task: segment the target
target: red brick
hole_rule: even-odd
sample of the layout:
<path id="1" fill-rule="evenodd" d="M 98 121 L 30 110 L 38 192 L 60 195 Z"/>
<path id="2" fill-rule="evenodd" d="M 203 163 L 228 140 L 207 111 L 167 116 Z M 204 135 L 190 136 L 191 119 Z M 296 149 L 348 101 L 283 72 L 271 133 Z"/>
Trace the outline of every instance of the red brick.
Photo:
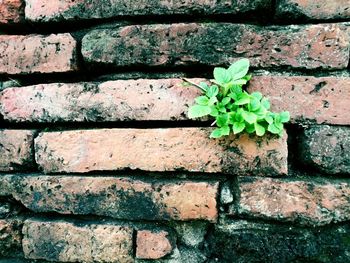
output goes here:
<path id="1" fill-rule="evenodd" d="M 203 0 L 191 1 L 193 0 L 179 1 L 149 0 L 137 1 L 114 1 L 110 0 L 88 1 L 81 0 L 73 1 L 47 0 L 42 0 L 39 2 L 36 0 L 26 0 L 26 18 L 35 22 L 46 22 L 70 20 L 89 19 L 96 19 L 109 18 L 117 16 L 159 15 L 202 14 L 210 15 L 211 14 L 233 14 L 257 11 L 268 10 L 272 5 L 271 0 L 257 0 L 253 1 L 249 0 L 231 1 L 213 1 Z"/>
<path id="2" fill-rule="evenodd" d="M 31 130 L 0 130 L 0 172 L 17 171 L 22 171 L 32 167 L 34 164 L 34 156 L 33 147 L 35 131 Z"/>
<path id="3" fill-rule="evenodd" d="M 139 169 L 147 171 L 169 171 L 184 170 L 192 172 L 225 173 L 251 175 L 249 174 L 268 175 L 287 174 L 287 151 L 286 134 L 281 138 L 268 136 L 263 138 L 251 137 L 247 135 L 233 136 L 218 140 L 210 139 L 211 128 L 174 128 L 170 129 L 111 129 L 66 131 L 62 132 L 41 133 L 35 140 L 36 156 L 37 163 L 45 173 L 72 173 L 76 172 L 80 173 L 96 171 L 107 171 L 122 170 L 126 168 L 133 169 Z"/>
<path id="4" fill-rule="evenodd" d="M 24 4 L 22 0 L 2 0 L 0 3 L 0 24 L 9 24 L 22 22 L 24 19 Z"/>
<path id="5" fill-rule="evenodd" d="M 299 122 L 324 123 L 344 125 L 350 125 L 350 116 L 349 104 L 350 98 L 350 77 L 330 77 L 294 76 L 290 77 L 284 76 L 255 76 L 252 79 L 248 90 L 261 92 L 270 99 L 273 111 L 290 111 L 292 122 Z"/>
<path id="6" fill-rule="evenodd" d="M 159 181 L 155 183 L 127 178 L 104 177 L 36 176 L 14 176 L 3 176 L 0 181 L 0 190 L 1 194 L 11 195 L 29 209 L 35 212 L 56 212 L 63 214 L 88 215 L 92 214 L 130 220 L 175 220 L 184 221 L 198 219 L 216 221 L 218 215 L 216 198 L 218 191 L 218 183 L 180 181 L 171 183 Z"/>
<path id="7" fill-rule="evenodd" d="M 239 203 L 231 207 L 231 214 L 263 219 L 293 222 L 303 225 L 324 225 L 332 223 L 346 221 L 350 219 L 350 202 L 349 198 L 350 192 L 350 187 L 349 180 L 343 180 L 343 182 L 322 182 L 315 180 L 288 180 L 265 178 L 250 178 L 238 177 L 239 195 Z"/>
<path id="8" fill-rule="evenodd" d="M 76 52 L 76 42 L 70 34 L 52 34 L 48 36 L 38 35 L 28 35 L 24 36 L 18 35 L 0 35 L 0 54 L 3 54 L 0 58 L 0 73 L 5 74 L 17 74 L 40 73 L 69 72 L 77 69 Z"/>
<path id="9" fill-rule="evenodd" d="M 0 95 L 0 112 L 6 120 L 17 122 L 80 122 L 91 121 L 95 122 L 112 121 L 143 120 L 182 120 L 187 119 L 187 115 L 188 105 L 194 104 L 194 98 L 199 95 L 198 89 L 191 87 L 184 87 L 182 79 L 165 79 L 157 80 L 142 79 L 138 80 L 126 80 L 110 81 L 99 84 L 87 83 L 66 84 L 62 83 L 52 84 L 45 84 L 25 87 L 11 88 L 5 89 Z M 194 79 L 193 81 L 199 82 L 200 80 Z"/>
<path id="10" fill-rule="evenodd" d="M 154 232 L 147 230 L 137 231 L 137 238 L 136 257 L 140 259 L 158 259 L 163 257 L 171 253 L 173 249 L 171 242 L 168 237 L 169 233 L 165 231 Z"/>
<path id="11" fill-rule="evenodd" d="M 6 219 L 0 219 L 0 258 L 7 257 L 22 257 L 22 233 L 23 219 L 19 218 L 8 218 Z"/>
<path id="12" fill-rule="evenodd" d="M 26 259 L 43 259 L 51 261 L 66 262 L 122 262 L 129 263 L 133 262 L 132 254 L 133 252 L 133 243 L 132 239 L 133 229 L 124 226 L 101 224 L 86 224 L 78 225 L 70 222 L 56 221 L 41 221 L 32 219 L 25 221 L 23 229 L 23 248 Z"/>
<path id="13" fill-rule="evenodd" d="M 228 64 L 242 57 L 249 58 L 253 67 L 271 67 L 286 66 L 293 68 L 315 69 L 319 68 L 328 69 L 344 69 L 348 66 L 350 41 L 346 26 L 342 24 L 325 24 L 313 25 L 260 27 L 251 25 L 223 23 L 214 23 L 200 24 L 194 23 L 182 24 L 169 24 L 135 25 L 123 27 L 116 29 L 104 29 L 91 31 L 82 39 L 82 55 L 87 63 L 97 66 L 104 64 L 111 67 L 134 66 L 172 66 L 217 65 Z"/>
<path id="14" fill-rule="evenodd" d="M 350 19 L 350 5 L 349 0 L 333 0 L 329 1 L 319 0 L 279 0 L 277 6 L 277 17 L 282 19 L 295 20 L 319 20 L 346 19 Z"/>

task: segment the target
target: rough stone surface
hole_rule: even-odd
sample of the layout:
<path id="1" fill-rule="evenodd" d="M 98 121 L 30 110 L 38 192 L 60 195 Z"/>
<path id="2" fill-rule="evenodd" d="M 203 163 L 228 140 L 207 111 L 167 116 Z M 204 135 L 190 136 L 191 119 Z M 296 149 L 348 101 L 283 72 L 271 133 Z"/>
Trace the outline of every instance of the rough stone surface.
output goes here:
<path id="1" fill-rule="evenodd" d="M 103 64 L 116 67 L 129 66 L 168 66 L 215 65 L 228 64 L 239 58 L 245 57 L 249 58 L 253 67 L 287 66 L 293 68 L 314 69 L 318 68 L 331 69 L 339 69 L 346 68 L 349 62 L 349 36 L 346 26 L 339 24 L 327 24 L 300 26 L 266 27 L 239 24 L 219 23 L 198 24 L 194 23 L 186 24 L 181 23 L 166 25 L 157 24 L 153 25 L 135 25 L 123 27 L 116 29 L 104 29 L 91 31 L 82 39 L 82 52 L 85 62 L 92 64 Z"/>
<path id="2" fill-rule="evenodd" d="M 350 77 L 319 77 L 319 78 L 308 76 L 294 76 L 290 77 L 284 76 L 254 76 L 251 81 L 248 90 L 251 91 L 260 91 L 271 100 L 271 109 L 274 111 L 282 111 L 289 110 L 292 122 L 307 122 L 323 124 L 324 123 L 335 124 L 350 125 L 350 111 L 349 107 L 350 95 Z"/>
<path id="3" fill-rule="evenodd" d="M 35 163 L 34 158 L 33 145 L 34 141 L 35 131 L 31 130 L 0 130 L 0 172 L 17 171 L 23 171 L 29 168 L 33 167 L 34 163 Z"/>
<path id="4" fill-rule="evenodd" d="M 0 112 L 6 120 L 17 122 L 91 122 L 141 120 L 182 120 L 187 119 L 187 113 L 188 105 L 194 104 L 194 98 L 200 94 L 196 88 L 190 87 L 185 87 L 181 79 L 167 79 L 157 80 L 141 79 L 139 80 L 126 80 L 110 81 L 99 84 L 87 83 L 66 84 L 62 83 L 52 84 L 46 84 L 31 86 L 5 89 L 0 95 Z M 196 78 L 194 81 L 199 82 Z"/>
<path id="5" fill-rule="evenodd" d="M 244 13 L 252 11 L 256 11 L 269 10 L 272 4 L 272 0 L 258 0 L 226 1 L 213 1 L 205 0 L 195 1 L 191 0 L 181 1 L 151 0 L 138 1 L 126 0 L 119 0 L 115 1 L 109 0 L 94 0 L 86 1 L 82 0 L 74 1 L 46 0 L 38 2 L 37 0 L 25 0 L 26 4 L 26 18 L 35 22 L 47 22 L 67 20 L 92 19 L 110 18 L 116 16 L 159 15 L 188 15 L 203 14 L 207 15 L 218 14 L 233 14 Z"/>
<path id="6" fill-rule="evenodd" d="M 208 227 L 208 223 L 206 222 L 177 222 L 174 226 L 175 229 L 177 233 L 178 239 L 179 237 L 179 242 L 188 247 L 197 247 L 201 245 L 205 239 L 205 235 L 207 234 Z"/>
<path id="7" fill-rule="evenodd" d="M 216 222 L 217 216 L 217 205 L 216 198 L 218 190 L 218 183 L 182 181 L 174 182 L 156 182 L 152 183 L 128 178 L 100 177 L 37 176 L 2 176 L 0 186 L 2 194 L 12 194 L 15 199 L 34 212 L 57 212 L 62 214 L 99 215 L 131 220 L 179 220 L 184 221 L 198 219 Z"/>
<path id="8" fill-rule="evenodd" d="M 22 0 L 4 0 L 0 1 L 0 24 L 10 24 L 22 22 L 24 19 L 24 4 Z"/>
<path id="9" fill-rule="evenodd" d="M 71 72 L 77 69 L 76 52 L 76 47 L 77 43 L 71 35 L 67 33 L 68 34 L 52 34 L 48 36 L 38 35 L 28 35 L 24 36 L 20 35 L 0 35 L 0 54 L 3 54 L 0 58 L 0 74 L 17 74 L 40 73 Z"/>
<path id="10" fill-rule="evenodd" d="M 239 195 L 239 199 L 238 204 L 231 206 L 231 214 L 256 218 L 268 219 L 292 222 L 303 225 L 325 225 L 330 223 L 346 221 L 350 219 L 350 183 L 348 179 L 341 182 L 319 182 L 310 180 L 300 181 L 292 181 L 279 179 L 244 177 L 238 177 Z"/>
<path id="11" fill-rule="evenodd" d="M 80 225 L 68 222 L 48 222 L 33 220 L 28 220 L 24 222 L 23 233 L 23 250 L 26 258 L 33 259 L 43 259 L 51 261 L 68 262 L 85 262 L 89 263 L 96 262 L 133 262 L 132 254 L 133 248 L 132 237 L 133 229 L 124 226 L 92 224 L 88 225 Z"/>
<path id="12" fill-rule="evenodd" d="M 81 130 L 58 132 L 42 133 L 35 139 L 36 161 L 45 173 L 53 173 L 74 172 L 81 173 L 94 171 L 121 170 L 126 168 L 150 171 L 169 171 L 184 170 L 194 172 L 206 172 L 210 173 L 221 172 L 248 175 L 252 174 L 267 175 L 287 174 L 287 150 L 286 133 L 282 138 L 274 137 L 257 138 L 246 135 L 237 136 L 233 135 L 225 139 L 215 140 L 209 138 L 212 128 L 172 128 L 170 129 L 115 129 Z"/>
<path id="13" fill-rule="evenodd" d="M 290 21 L 293 20 L 325 20 L 346 19 L 350 19 L 350 2 L 347 0 L 333 0 L 329 1 L 319 0 L 277 0 L 277 9 L 276 14 L 278 18 Z"/>
<path id="14" fill-rule="evenodd" d="M 137 231 L 137 235 L 136 244 L 137 244 L 136 251 L 136 257 L 142 259 L 159 259 L 171 253 L 173 249 L 173 245 L 171 243 L 168 236 L 169 234 L 168 232 L 164 231 L 155 232 L 147 230 Z"/>
<path id="15" fill-rule="evenodd" d="M 300 161 L 307 165 L 311 166 L 325 173 L 332 174 L 350 174 L 350 127 L 342 127 L 323 125 L 321 126 L 312 126 L 304 130 L 304 131 L 300 139 L 300 148 L 299 157 Z"/>
<path id="16" fill-rule="evenodd" d="M 216 226 L 210 241 L 212 245 L 211 249 L 212 253 L 211 258 L 215 260 L 209 262 L 231 263 L 233 261 L 238 263 L 257 262 L 285 263 L 290 262 L 332 262 L 341 263 L 348 262 L 350 250 L 349 242 L 350 230 L 349 225 L 340 226 L 336 226 L 328 228 L 312 228 L 308 229 L 285 225 L 278 225 L 249 222 L 235 219 L 235 221 L 224 223 Z"/>
<path id="17" fill-rule="evenodd" d="M 6 219 L 1 219 L 0 222 L 0 257 L 20 257 L 23 255 L 22 250 L 22 233 L 23 219 L 17 218 L 10 218 Z"/>

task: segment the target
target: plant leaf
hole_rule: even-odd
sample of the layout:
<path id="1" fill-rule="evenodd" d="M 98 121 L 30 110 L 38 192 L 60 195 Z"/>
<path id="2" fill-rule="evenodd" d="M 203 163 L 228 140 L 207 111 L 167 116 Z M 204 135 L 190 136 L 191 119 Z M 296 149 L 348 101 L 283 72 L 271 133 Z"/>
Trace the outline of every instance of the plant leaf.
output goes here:
<path id="1" fill-rule="evenodd" d="M 207 104 L 208 106 L 209 100 L 207 96 L 200 96 L 196 98 L 195 101 L 197 104 L 206 106 Z"/>
<path id="2" fill-rule="evenodd" d="M 203 88 L 203 90 L 207 91 L 209 88 L 208 84 L 204 82 L 200 82 L 199 85 L 199 86 Z"/>
<path id="3" fill-rule="evenodd" d="M 272 133 L 273 134 L 280 134 L 282 130 L 277 127 L 276 126 L 273 122 L 272 124 L 269 124 L 268 129 L 268 131 Z"/>
<path id="4" fill-rule="evenodd" d="M 243 131 L 245 128 L 246 127 L 244 122 L 234 122 L 233 125 L 233 130 L 234 134 L 237 134 Z"/>
<path id="5" fill-rule="evenodd" d="M 227 126 L 228 124 L 228 119 L 229 117 L 227 113 L 219 115 L 216 119 L 217 123 L 217 126 L 222 127 Z"/>
<path id="6" fill-rule="evenodd" d="M 231 98 L 230 97 L 227 97 L 223 98 L 223 100 L 221 102 L 222 105 L 226 105 L 230 102 Z"/>
<path id="7" fill-rule="evenodd" d="M 248 95 L 248 94 L 244 92 L 245 93 L 243 93 L 238 96 L 238 100 L 236 102 L 235 100 L 235 105 L 244 105 L 249 103 L 251 99 L 250 95 Z"/>
<path id="8" fill-rule="evenodd" d="M 257 123 L 254 124 L 254 125 L 256 133 L 258 136 L 263 136 L 265 134 L 266 130 L 263 126 Z"/>
<path id="9" fill-rule="evenodd" d="M 250 124 L 247 124 L 246 126 L 246 130 L 248 134 L 252 134 L 251 133 L 255 132 L 255 126 Z"/>
<path id="10" fill-rule="evenodd" d="M 254 92 L 250 95 L 252 96 L 258 100 L 260 101 L 261 100 L 263 96 L 261 92 Z"/>
<path id="11" fill-rule="evenodd" d="M 250 63 L 248 59 L 240 59 L 231 65 L 228 69 L 228 70 L 231 75 L 232 80 L 237 80 L 242 78 L 247 74 L 249 69 Z"/>
<path id="12" fill-rule="evenodd" d="M 190 107 L 188 113 L 188 117 L 192 119 L 202 117 L 210 114 L 211 112 L 211 107 L 209 106 L 199 105 L 195 105 Z"/>
<path id="13" fill-rule="evenodd" d="M 224 126 L 226 127 L 217 128 L 211 133 L 210 138 L 219 138 L 226 135 L 229 135 L 230 131 L 230 130 L 229 126 Z"/>
<path id="14" fill-rule="evenodd" d="M 219 93 L 219 89 L 218 86 L 214 85 L 213 85 L 209 87 L 206 93 L 206 95 L 210 98 L 215 96 Z"/>
<path id="15" fill-rule="evenodd" d="M 218 67 L 217 66 L 214 70 L 214 77 L 217 82 L 222 85 L 223 84 L 225 84 L 231 81 L 231 79 L 230 72 L 224 68 Z"/>
<path id="16" fill-rule="evenodd" d="M 211 108 L 210 116 L 216 117 L 220 114 L 219 113 L 216 107 L 214 106 L 209 107 Z"/>
<path id="17" fill-rule="evenodd" d="M 242 116 L 246 122 L 250 123 L 248 124 L 253 124 L 257 121 L 257 117 L 256 114 L 252 113 L 253 112 L 243 111 Z"/>
<path id="18" fill-rule="evenodd" d="M 270 104 L 269 99 L 265 98 L 264 97 L 261 101 L 261 105 L 267 110 L 271 109 L 270 108 Z"/>
<path id="19" fill-rule="evenodd" d="M 280 121 L 283 123 L 285 123 L 289 121 L 290 119 L 290 113 L 287 111 L 283 111 L 285 112 L 282 112 L 278 115 L 280 115 Z"/>

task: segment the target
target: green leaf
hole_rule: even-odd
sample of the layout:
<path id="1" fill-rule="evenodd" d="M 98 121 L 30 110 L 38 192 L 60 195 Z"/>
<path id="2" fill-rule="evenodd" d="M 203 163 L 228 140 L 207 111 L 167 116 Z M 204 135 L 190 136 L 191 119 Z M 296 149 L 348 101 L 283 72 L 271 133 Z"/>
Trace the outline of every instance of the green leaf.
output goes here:
<path id="1" fill-rule="evenodd" d="M 216 97 L 214 96 L 215 97 L 211 97 L 208 102 L 208 105 L 211 106 L 213 105 L 218 101 Z"/>
<path id="2" fill-rule="evenodd" d="M 209 98 L 214 97 L 219 93 L 219 89 L 218 86 L 214 85 L 213 85 L 209 87 L 206 93 L 206 94 Z"/>
<path id="3" fill-rule="evenodd" d="M 271 123 L 273 124 L 269 124 L 268 129 L 268 131 L 274 134 L 280 134 L 282 130 L 278 128 L 275 124 L 276 123 Z"/>
<path id="4" fill-rule="evenodd" d="M 230 97 L 227 97 L 223 98 L 223 100 L 221 102 L 222 105 L 227 105 L 231 100 L 231 98 Z"/>
<path id="5" fill-rule="evenodd" d="M 246 127 L 244 122 L 234 122 L 233 124 L 233 128 L 232 126 L 234 134 L 237 134 L 243 131 L 245 128 Z"/>
<path id="6" fill-rule="evenodd" d="M 227 126 L 228 124 L 228 119 L 229 117 L 227 113 L 226 114 L 222 114 L 220 115 L 216 118 L 217 124 L 217 126 L 222 127 Z"/>
<path id="7" fill-rule="evenodd" d="M 230 128 L 228 126 L 224 126 L 226 127 L 217 128 L 211 133 L 210 138 L 219 138 L 226 135 L 229 135 L 230 131 Z"/>
<path id="8" fill-rule="evenodd" d="M 253 97 L 248 105 L 249 110 L 251 111 L 255 111 L 259 110 L 261 106 L 260 102 L 257 98 Z"/>
<path id="9" fill-rule="evenodd" d="M 245 93 L 243 93 L 238 96 L 238 100 L 236 102 L 235 100 L 235 105 L 244 105 L 250 103 L 251 98 L 249 94 L 248 96 L 248 94 L 244 92 Z"/>
<path id="10" fill-rule="evenodd" d="M 229 112 L 228 115 L 228 123 L 230 124 L 234 124 L 232 123 L 236 122 L 235 115 L 236 117 L 236 112 Z"/>
<path id="11" fill-rule="evenodd" d="M 246 130 L 248 134 L 250 134 L 254 132 L 255 132 L 255 126 L 252 124 L 246 124 L 246 129 L 244 130 Z"/>
<path id="12" fill-rule="evenodd" d="M 218 67 L 217 66 L 214 70 L 214 77 L 217 82 L 222 85 L 223 84 L 230 82 L 231 80 L 230 72 L 224 68 Z"/>
<path id="13" fill-rule="evenodd" d="M 237 80 L 243 78 L 248 72 L 250 64 L 248 59 L 240 59 L 231 65 L 228 69 L 228 70 L 231 75 L 231 77 L 233 80 Z"/>
<path id="14" fill-rule="evenodd" d="M 256 114 L 252 113 L 253 112 L 243 111 L 242 116 L 246 122 L 250 123 L 248 124 L 253 124 L 257 121 L 257 117 Z"/>
<path id="15" fill-rule="evenodd" d="M 210 114 L 211 112 L 211 107 L 209 106 L 197 105 L 195 105 L 190 107 L 188 113 L 188 117 L 192 119 L 202 117 Z"/>
<path id="16" fill-rule="evenodd" d="M 200 96 L 196 98 L 195 101 L 197 104 L 206 106 L 207 104 L 208 106 L 209 100 L 207 96 Z"/>
<path id="17" fill-rule="evenodd" d="M 210 116 L 216 117 L 220 114 L 219 113 L 216 107 L 214 106 L 209 107 L 211 108 Z"/>
<path id="18" fill-rule="evenodd" d="M 258 136 L 263 136 L 265 134 L 266 130 L 263 126 L 257 123 L 254 124 L 254 125 L 256 133 Z"/>
<path id="19" fill-rule="evenodd" d="M 244 122 L 244 119 L 242 115 L 243 111 L 243 109 L 241 108 L 239 108 L 236 113 L 235 118 L 237 122 Z"/>
<path id="20" fill-rule="evenodd" d="M 233 85 L 245 85 L 247 82 L 247 80 L 243 79 L 237 79 L 239 80 L 235 80 L 231 82 Z"/>
<path id="21" fill-rule="evenodd" d="M 220 103 L 217 108 L 219 112 L 224 113 L 228 112 L 227 111 L 226 107 L 224 106 L 226 105 L 223 105 Z"/>
<path id="22" fill-rule="evenodd" d="M 200 82 L 199 84 L 200 88 L 201 86 L 203 90 L 207 91 L 209 88 L 208 84 L 204 82 Z"/>
<path id="23" fill-rule="evenodd" d="M 265 119 L 268 124 L 272 124 L 273 122 L 273 116 L 269 115 L 265 117 Z"/>
<path id="24" fill-rule="evenodd" d="M 280 115 L 280 120 L 282 123 L 286 123 L 287 122 L 290 120 L 290 113 L 287 111 L 283 112 L 282 112 L 278 115 Z"/>
<path id="25" fill-rule="evenodd" d="M 239 85 L 232 85 L 234 86 L 230 87 L 230 91 L 235 94 L 241 94 L 243 91 L 241 86 Z"/>
<path id="26" fill-rule="evenodd" d="M 267 110 L 271 109 L 270 108 L 270 104 L 269 99 L 265 98 L 263 98 L 261 102 L 261 105 Z"/>
<path id="27" fill-rule="evenodd" d="M 263 96 L 261 92 L 254 92 L 250 95 L 252 96 L 258 100 L 260 101 L 261 100 Z"/>
<path id="28" fill-rule="evenodd" d="M 243 79 L 247 81 L 251 80 L 252 76 L 251 74 L 248 74 L 244 76 Z"/>

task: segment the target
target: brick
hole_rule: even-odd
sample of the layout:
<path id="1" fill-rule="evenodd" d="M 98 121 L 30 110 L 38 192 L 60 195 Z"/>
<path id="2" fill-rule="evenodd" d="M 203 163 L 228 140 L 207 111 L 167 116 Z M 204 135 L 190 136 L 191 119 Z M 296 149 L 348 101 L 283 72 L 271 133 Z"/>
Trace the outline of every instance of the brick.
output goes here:
<path id="1" fill-rule="evenodd" d="M 160 182 L 154 183 L 126 178 L 105 177 L 51 176 L 13 176 L 3 176 L 0 181 L 1 193 L 11 195 L 26 207 L 35 212 L 57 212 L 61 214 L 91 215 L 98 215 L 130 220 L 175 220 L 184 221 L 198 219 L 216 222 L 217 216 L 217 204 L 216 199 L 219 183 L 182 181 L 176 182 Z"/>
<path id="2" fill-rule="evenodd" d="M 34 166 L 35 162 L 34 157 L 33 145 L 36 132 L 32 130 L 0 130 L 0 172 L 17 171 L 23 171 Z"/>
<path id="3" fill-rule="evenodd" d="M 96 19 L 111 18 L 117 16 L 161 15 L 195 15 L 202 14 L 206 15 L 221 14 L 236 14 L 257 11 L 269 10 L 272 5 L 272 0 L 243 0 L 238 2 L 230 1 L 217 1 L 215 2 L 206 0 L 194 1 L 168 1 L 160 0 L 130 1 L 122 1 L 102 0 L 86 1 L 82 0 L 76 1 L 44 0 L 39 2 L 35 0 L 26 0 L 26 18 L 34 22 L 46 22 L 70 20 L 89 19 Z"/>
<path id="4" fill-rule="evenodd" d="M 304 130 L 299 140 L 299 158 L 301 162 L 327 174 L 350 174 L 350 127 L 346 127 L 322 125 L 312 126 Z"/>
<path id="5" fill-rule="evenodd" d="M 325 228 L 303 228 L 290 225 L 262 223 L 234 219 L 215 226 L 211 236 L 208 237 L 211 246 L 210 250 L 212 251 L 211 257 L 218 259 L 213 262 L 232 262 L 232 258 L 236 262 L 328 262 L 341 263 L 348 262 L 350 249 L 349 242 L 350 229 L 349 224 L 332 226 Z"/>
<path id="6" fill-rule="evenodd" d="M 24 4 L 22 0 L 2 0 L 0 3 L 0 24 L 12 24 L 22 22 L 24 19 Z"/>
<path id="7" fill-rule="evenodd" d="M 5 219 L 0 219 L 0 258 L 7 257 L 20 257 L 23 255 L 22 250 L 22 233 L 23 219 L 19 218 L 9 218 Z"/>
<path id="8" fill-rule="evenodd" d="M 92 66 L 106 65 L 111 67 L 136 66 L 172 66 L 217 65 L 228 64 L 240 58 L 244 57 L 249 58 L 253 67 L 271 67 L 286 66 L 294 68 L 314 69 L 318 68 L 329 69 L 345 69 L 349 62 L 349 36 L 346 26 L 341 24 L 327 24 L 313 25 L 260 27 L 251 25 L 223 23 L 212 23 L 202 24 L 192 23 L 186 24 L 185 23 L 164 25 L 160 24 L 150 25 L 135 25 L 123 27 L 116 29 L 106 29 L 94 30 L 85 35 L 82 41 L 82 53 L 84 60 Z"/>
<path id="9" fill-rule="evenodd" d="M 133 243 L 132 239 L 133 231 L 130 227 L 106 224 L 75 224 L 70 222 L 56 221 L 42 221 L 31 219 L 24 222 L 23 231 L 23 250 L 26 258 L 31 259 L 43 259 L 51 261 L 68 262 L 85 262 L 89 263 L 96 262 L 133 262 L 132 254 L 133 252 Z"/>
<path id="10" fill-rule="evenodd" d="M 349 198 L 350 192 L 350 184 L 348 179 L 340 182 L 320 182 L 316 180 L 289 180 L 266 178 L 250 178 L 238 177 L 239 197 L 238 204 L 231 206 L 230 213 L 242 216 L 289 222 L 293 222 L 302 225 L 319 226 L 337 222 L 342 222 L 350 219 L 350 202 Z"/>
<path id="11" fill-rule="evenodd" d="M 294 20 L 327 20 L 346 19 L 350 19 L 350 4 L 348 0 L 334 0 L 330 1 L 316 0 L 278 0 L 276 14 L 278 18 L 287 20 L 289 21 Z"/>
<path id="12" fill-rule="evenodd" d="M 252 79 L 248 89 L 250 92 L 257 91 L 261 92 L 270 99 L 272 111 L 283 111 L 287 110 L 291 113 L 291 122 L 306 122 L 323 124 L 324 123 L 344 125 L 350 125 L 350 120 L 349 116 L 350 112 L 348 105 L 350 100 L 350 77 L 328 77 L 296 76 L 254 76 Z"/>
<path id="13" fill-rule="evenodd" d="M 137 244 L 136 251 L 136 257 L 140 259 L 159 259 L 171 253 L 173 249 L 171 242 L 168 237 L 169 233 L 165 231 L 154 232 L 147 230 L 142 230 L 137 232 L 137 236 L 136 243 Z"/>
<path id="14" fill-rule="evenodd" d="M 116 121 L 141 120 L 183 120 L 187 119 L 187 115 L 188 105 L 194 104 L 194 98 L 199 95 L 198 89 L 191 87 L 184 87 L 182 79 L 163 79 L 159 80 L 141 79 L 139 80 L 124 80 L 110 81 L 99 84 L 87 83 L 65 84 L 66 83 L 45 84 L 23 87 L 5 89 L 0 95 L 0 112 L 6 120 L 17 122 L 84 122 L 89 121 L 93 122 Z"/>
<path id="15" fill-rule="evenodd" d="M 36 161 L 45 173 L 80 173 L 96 171 L 107 171 L 122 170 L 126 168 L 133 169 L 139 169 L 147 171 L 172 171 L 183 170 L 193 172 L 241 174 L 248 175 L 252 174 L 263 175 L 270 175 L 287 174 L 287 152 L 286 134 L 281 138 L 269 136 L 263 138 L 251 137 L 247 135 L 235 136 L 233 135 L 224 139 L 215 140 L 208 138 L 213 128 L 173 128 L 171 129 L 114 129 L 82 130 L 42 133 L 35 139 Z"/>
<path id="16" fill-rule="evenodd" d="M 17 74 L 40 73 L 71 72 L 77 69 L 76 52 L 76 42 L 70 34 L 52 34 L 48 36 L 38 35 L 28 35 L 24 36 L 20 35 L 0 35 L 0 54 L 3 54 L 0 58 L 0 74 Z"/>

